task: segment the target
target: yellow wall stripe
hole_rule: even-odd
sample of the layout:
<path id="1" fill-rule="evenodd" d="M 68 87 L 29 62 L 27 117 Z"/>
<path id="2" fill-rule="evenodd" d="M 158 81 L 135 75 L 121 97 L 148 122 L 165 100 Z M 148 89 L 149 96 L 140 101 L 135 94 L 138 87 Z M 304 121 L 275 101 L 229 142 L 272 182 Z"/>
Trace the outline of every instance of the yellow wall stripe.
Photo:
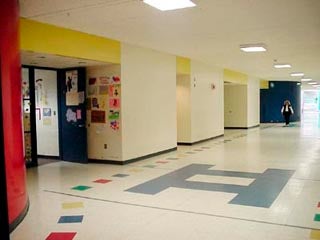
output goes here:
<path id="1" fill-rule="evenodd" d="M 191 63 L 190 59 L 182 57 L 177 56 L 176 59 L 176 68 L 177 74 L 191 74 Z"/>
<path id="2" fill-rule="evenodd" d="M 248 82 L 248 75 L 238 72 L 227 69 L 224 69 L 224 81 L 227 82 L 235 83 L 240 84 L 247 84 Z"/>
<path id="3" fill-rule="evenodd" d="M 21 18 L 20 21 L 20 43 L 22 51 L 23 50 L 58 55 L 79 58 L 99 61 L 111 63 L 120 63 L 120 48 L 121 50 L 120 42 L 113 40 L 68 29 L 42 23 L 27 19 Z"/>
<path id="4" fill-rule="evenodd" d="M 267 80 L 261 79 L 260 82 L 260 89 L 269 89 L 269 81 Z"/>

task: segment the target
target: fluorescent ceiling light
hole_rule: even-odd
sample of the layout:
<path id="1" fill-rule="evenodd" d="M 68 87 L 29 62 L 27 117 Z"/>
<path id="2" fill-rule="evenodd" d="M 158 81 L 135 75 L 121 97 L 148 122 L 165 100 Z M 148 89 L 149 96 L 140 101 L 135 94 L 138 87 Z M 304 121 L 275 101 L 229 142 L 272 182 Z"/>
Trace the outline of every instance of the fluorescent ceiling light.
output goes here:
<path id="1" fill-rule="evenodd" d="M 162 11 L 165 11 L 179 9 L 193 7 L 197 6 L 190 0 L 143 0 L 143 2 Z"/>
<path id="2" fill-rule="evenodd" d="M 308 84 L 312 85 L 316 85 L 318 83 L 316 82 L 308 82 Z"/>
<path id="3" fill-rule="evenodd" d="M 289 74 L 294 77 L 297 76 L 304 76 L 304 73 L 300 72 L 297 72 Z"/>
<path id="4" fill-rule="evenodd" d="M 302 78 L 301 81 L 303 82 L 307 82 L 313 80 L 310 78 Z"/>
<path id="5" fill-rule="evenodd" d="M 314 87 L 320 87 L 320 84 L 314 84 L 316 85 L 311 85 Z"/>
<path id="6" fill-rule="evenodd" d="M 291 65 L 289 64 L 274 64 L 274 67 L 279 69 L 284 68 L 291 68 Z"/>
<path id="7" fill-rule="evenodd" d="M 241 46 L 240 44 L 240 49 L 245 52 L 265 52 L 267 50 L 265 44 L 242 44 Z"/>

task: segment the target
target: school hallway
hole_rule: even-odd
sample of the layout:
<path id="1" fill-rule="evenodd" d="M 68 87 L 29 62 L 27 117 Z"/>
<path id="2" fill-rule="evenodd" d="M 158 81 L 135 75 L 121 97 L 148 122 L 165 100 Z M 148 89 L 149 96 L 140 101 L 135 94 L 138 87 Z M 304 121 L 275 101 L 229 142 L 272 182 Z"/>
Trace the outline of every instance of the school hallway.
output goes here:
<path id="1" fill-rule="evenodd" d="M 319 146 L 320 136 L 318 114 L 305 114 L 302 123 L 292 123 L 288 128 L 281 124 L 263 124 L 258 128 L 246 130 L 226 130 L 223 137 L 192 146 L 179 146 L 177 151 L 122 166 L 102 164 L 78 164 L 67 162 L 55 162 L 26 170 L 30 208 L 24 220 L 11 234 L 12 240 L 41 240 L 45 239 L 84 240 L 150 240 L 211 239 L 240 240 L 297 240 L 320 239 L 320 171 Z"/>

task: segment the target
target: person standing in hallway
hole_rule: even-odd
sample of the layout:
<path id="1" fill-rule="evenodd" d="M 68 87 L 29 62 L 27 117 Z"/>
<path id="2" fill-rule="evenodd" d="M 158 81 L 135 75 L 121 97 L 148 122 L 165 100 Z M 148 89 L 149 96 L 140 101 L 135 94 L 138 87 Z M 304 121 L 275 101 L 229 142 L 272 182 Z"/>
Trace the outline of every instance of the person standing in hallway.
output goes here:
<path id="1" fill-rule="evenodd" d="M 285 126 L 288 126 L 290 121 L 290 116 L 295 113 L 294 112 L 293 109 L 289 100 L 285 100 L 281 110 L 282 115 L 283 114 L 285 121 Z"/>

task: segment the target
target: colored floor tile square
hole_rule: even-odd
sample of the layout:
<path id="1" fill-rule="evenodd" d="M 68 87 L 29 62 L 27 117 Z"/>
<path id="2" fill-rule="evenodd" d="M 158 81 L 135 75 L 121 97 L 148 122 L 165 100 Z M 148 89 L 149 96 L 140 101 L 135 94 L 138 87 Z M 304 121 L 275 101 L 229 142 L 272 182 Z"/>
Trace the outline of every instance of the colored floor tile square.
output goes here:
<path id="1" fill-rule="evenodd" d="M 146 165 L 142 167 L 151 168 L 155 168 L 157 166 L 155 165 Z"/>
<path id="2" fill-rule="evenodd" d="M 168 163 L 168 161 L 157 161 L 156 163 L 164 164 Z"/>
<path id="3" fill-rule="evenodd" d="M 59 219 L 58 223 L 81 223 L 83 220 L 83 215 L 78 215 L 76 216 L 61 216 Z"/>
<path id="4" fill-rule="evenodd" d="M 103 179 L 99 179 L 92 182 L 97 183 L 105 184 L 111 182 L 112 180 Z"/>
<path id="5" fill-rule="evenodd" d="M 75 232 L 54 232 L 50 233 L 47 237 L 46 240 L 73 240 L 77 233 Z"/>
<path id="6" fill-rule="evenodd" d="M 318 230 L 312 230 L 310 235 L 310 239 L 315 240 L 320 240 L 320 231 Z"/>
<path id="7" fill-rule="evenodd" d="M 320 221 L 320 214 L 316 214 L 314 218 L 314 221 Z"/>
<path id="8" fill-rule="evenodd" d="M 116 174 L 111 177 L 117 177 L 122 178 L 130 176 L 131 175 L 125 174 Z"/>
<path id="9" fill-rule="evenodd" d="M 320 201 L 318 204 L 318 208 L 320 208 Z"/>
<path id="10" fill-rule="evenodd" d="M 171 158 L 167 158 L 167 160 L 178 160 L 180 158 L 176 158 L 172 157 Z"/>
<path id="11" fill-rule="evenodd" d="M 76 186 L 70 189 L 74 190 L 83 191 L 84 191 L 89 189 L 93 187 L 88 186 L 80 185 L 78 186 Z"/>
<path id="12" fill-rule="evenodd" d="M 65 209 L 69 209 L 82 208 L 84 207 L 83 202 L 72 202 L 68 203 L 62 203 L 62 208 Z"/>

